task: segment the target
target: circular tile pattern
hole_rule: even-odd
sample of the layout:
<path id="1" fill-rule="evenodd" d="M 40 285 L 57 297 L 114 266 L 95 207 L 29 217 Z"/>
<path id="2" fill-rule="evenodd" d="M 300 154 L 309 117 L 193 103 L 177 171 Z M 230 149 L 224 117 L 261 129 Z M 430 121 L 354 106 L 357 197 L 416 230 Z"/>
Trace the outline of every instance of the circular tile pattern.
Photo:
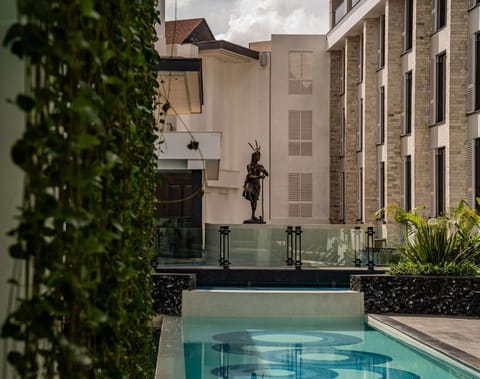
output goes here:
<path id="1" fill-rule="evenodd" d="M 310 331 L 302 333 L 295 331 L 288 331 L 276 332 L 261 330 L 255 330 L 251 331 L 246 331 L 232 332 L 220 334 L 213 337 L 215 340 L 233 345 L 256 345 L 279 346 L 284 347 L 286 343 L 291 344 L 300 344 L 303 346 L 315 345 L 316 346 L 334 346 L 351 345 L 361 343 L 362 339 L 357 337 L 340 333 L 325 332 L 319 331 Z"/>
<path id="2" fill-rule="evenodd" d="M 263 364 L 248 364 L 240 365 L 241 364 L 216 368 L 210 372 L 216 376 L 222 378 L 249 379 L 255 378 L 284 379 L 292 379 L 296 378 L 309 379 L 316 379 L 320 378 L 325 379 L 331 379 L 335 378 L 339 375 L 333 371 L 325 369 L 314 369 L 303 367 L 297 369 L 291 368 L 287 365 Z"/>
<path id="3" fill-rule="evenodd" d="M 272 362 L 259 364 L 236 364 L 218 367 L 211 371 L 212 375 L 222 378 L 251 379 L 259 378 L 286 379 L 300 378 L 304 379 L 323 378 L 327 379 L 336 378 L 364 378 L 365 374 L 372 378 L 379 379 L 420 379 L 419 375 L 406 371 L 388 368 L 381 365 L 392 361 L 391 357 L 382 354 L 351 350 L 337 349 L 336 346 L 354 345 L 364 341 L 360 338 L 346 334 L 320 331 L 308 331 L 304 332 L 292 331 L 275 332 L 263 330 L 249 330 L 219 334 L 213 337 L 219 343 L 211 347 L 226 359 L 231 354 L 246 356 Z"/>

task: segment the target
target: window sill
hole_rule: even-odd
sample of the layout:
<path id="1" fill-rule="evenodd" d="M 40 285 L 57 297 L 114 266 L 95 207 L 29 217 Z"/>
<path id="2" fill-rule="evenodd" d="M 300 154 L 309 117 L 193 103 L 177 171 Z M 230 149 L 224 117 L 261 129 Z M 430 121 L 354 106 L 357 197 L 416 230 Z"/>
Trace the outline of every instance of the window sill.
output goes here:
<path id="1" fill-rule="evenodd" d="M 412 53 L 413 48 L 411 47 L 407 49 L 402 51 L 400 55 L 400 57 L 401 57 L 410 53 L 411 51 Z"/>
<path id="2" fill-rule="evenodd" d="M 476 109 L 478 110 L 474 110 L 466 113 L 466 116 L 470 116 L 473 115 L 478 114 L 480 113 L 480 109 Z"/>
<path id="3" fill-rule="evenodd" d="M 380 72 L 381 71 L 385 68 L 385 64 L 381 65 L 383 66 L 377 66 L 376 72 Z"/>
<path id="4" fill-rule="evenodd" d="M 433 124 L 430 124 L 429 126 L 430 128 L 443 125 L 447 123 L 446 122 L 445 120 L 443 121 L 437 122 Z"/>
<path id="5" fill-rule="evenodd" d="M 408 137 L 411 136 L 411 132 L 407 133 L 402 133 L 400 136 L 400 138 Z"/>
<path id="6" fill-rule="evenodd" d="M 376 145 L 377 147 L 382 146 L 384 146 L 385 142 L 383 141 L 381 142 L 377 142 Z"/>

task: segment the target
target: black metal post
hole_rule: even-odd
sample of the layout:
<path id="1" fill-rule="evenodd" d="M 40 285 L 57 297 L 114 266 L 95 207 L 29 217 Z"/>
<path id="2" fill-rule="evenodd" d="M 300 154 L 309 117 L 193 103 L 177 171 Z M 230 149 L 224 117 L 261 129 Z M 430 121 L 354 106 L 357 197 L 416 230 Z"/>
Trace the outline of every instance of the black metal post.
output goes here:
<path id="1" fill-rule="evenodd" d="M 359 258 L 360 246 L 360 235 L 361 231 L 360 230 L 360 226 L 355 226 L 354 229 L 354 255 L 355 253 L 354 266 L 357 267 L 361 267 L 361 259 Z"/>
<path id="2" fill-rule="evenodd" d="M 374 228 L 372 227 L 367 227 L 367 233 L 366 231 L 367 237 L 367 266 L 369 271 L 373 271 L 375 266 L 374 259 Z"/>
<path id="3" fill-rule="evenodd" d="M 301 250 L 301 236 L 303 232 L 301 226 L 296 226 L 295 229 L 294 251 L 295 257 L 295 268 L 296 270 L 300 270 L 302 265 Z"/>
<path id="4" fill-rule="evenodd" d="M 229 350 L 230 346 L 227 344 L 221 344 L 220 347 L 220 354 L 219 365 L 220 371 L 219 373 L 222 379 L 228 379 L 230 378 L 229 371 L 230 364 L 229 357 Z"/>
<path id="5" fill-rule="evenodd" d="M 229 257 L 229 237 L 230 231 L 228 226 L 220 226 L 219 232 L 220 234 L 220 254 L 219 263 L 221 267 L 222 265 L 224 269 L 228 269 L 230 264 Z"/>
<path id="6" fill-rule="evenodd" d="M 288 267 L 293 265 L 293 227 L 291 226 L 287 226 L 286 233 L 287 234 L 286 241 L 286 249 L 287 257 L 286 261 Z"/>

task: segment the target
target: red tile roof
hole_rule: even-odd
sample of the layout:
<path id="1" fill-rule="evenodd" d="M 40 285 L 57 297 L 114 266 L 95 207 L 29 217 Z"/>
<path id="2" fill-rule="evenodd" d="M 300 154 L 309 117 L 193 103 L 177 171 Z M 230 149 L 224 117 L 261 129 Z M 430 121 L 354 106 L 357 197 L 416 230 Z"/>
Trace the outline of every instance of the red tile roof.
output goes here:
<path id="1" fill-rule="evenodd" d="M 216 40 L 204 18 L 197 18 L 193 19 L 170 21 L 165 22 L 165 31 L 167 44 L 181 44 L 187 42 L 194 42 Z"/>

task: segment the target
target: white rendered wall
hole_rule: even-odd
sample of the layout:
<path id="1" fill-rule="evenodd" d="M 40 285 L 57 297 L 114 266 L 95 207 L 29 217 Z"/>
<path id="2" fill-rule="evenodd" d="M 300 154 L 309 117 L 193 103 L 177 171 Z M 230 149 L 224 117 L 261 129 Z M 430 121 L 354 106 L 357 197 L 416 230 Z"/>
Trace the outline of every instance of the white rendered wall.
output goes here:
<path id="1" fill-rule="evenodd" d="M 250 203 L 242 197 L 242 189 L 247 165 L 250 161 L 252 151 L 248 144 L 256 139 L 261 146 L 261 163 L 269 170 L 269 69 L 269 65 L 261 67 L 259 61 L 254 59 L 250 62 L 236 63 L 228 62 L 215 57 L 203 57 L 203 80 L 204 102 L 202 114 L 182 117 L 192 131 L 213 131 L 222 133 L 220 169 L 218 181 L 209 181 L 205 189 L 204 202 L 204 223 L 227 223 L 234 224 L 241 223 L 246 219 L 250 218 Z M 270 181 L 268 177 L 265 181 L 264 195 L 265 217 L 269 215 L 269 189 Z M 261 205 L 259 201 L 256 216 L 261 215 Z M 182 126 L 177 121 L 177 130 L 182 130 Z"/>
<path id="2" fill-rule="evenodd" d="M 8 246 L 12 243 L 12 239 L 6 236 L 7 232 L 16 226 L 15 215 L 18 215 L 17 207 L 20 205 L 23 180 L 22 172 L 12 163 L 10 156 L 11 145 L 20 137 L 24 127 L 24 121 L 23 114 L 14 106 L 6 102 L 6 98 L 15 98 L 16 94 L 24 90 L 24 64 L 1 45 L 0 47 L 0 76 L 2 85 L 0 87 L 0 176 L 1 183 L 0 210 L 0 313 L 0 324 L 4 323 L 7 313 L 7 307 L 9 295 L 9 287 L 6 280 L 12 276 L 13 262 L 8 253 Z M 2 0 L 0 4 L 0 40 L 3 41 L 7 29 L 16 19 L 16 0 Z M 7 364 L 3 359 L 5 358 L 4 343 L 0 343 L 0 376 Z M 7 375 L 7 379 L 13 377 L 11 372 Z"/>
<path id="3" fill-rule="evenodd" d="M 316 224 L 329 222 L 329 134 L 329 104 L 330 70 L 326 36 L 318 35 L 272 35 L 272 69 L 271 122 L 271 159 L 272 163 L 271 178 L 271 221 L 281 223 Z M 313 118 L 313 152 L 311 157 L 288 157 L 288 114 L 289 110 L 311 110 Z M 312 218 L 303 217 L 298 219 L 288 218 L 288 173 L 312 173 L 313 183 L 313 203 Z M 288 57 L 289 51 L 313 51 L 313 87 L 311 95 L 288 95 L 289 62 Z"/>
<path id="4" fill-rule="evenodd" d="M 234 317 L 301 318 L 325 317 L 336 318 L 347 318 L 360 317 L 364 315 L 364 304 L 363 293 L 352 291 L 320 291 L 280 290 L 193 290 L 182 292 L 182 316 L 213 317 Z"/>

